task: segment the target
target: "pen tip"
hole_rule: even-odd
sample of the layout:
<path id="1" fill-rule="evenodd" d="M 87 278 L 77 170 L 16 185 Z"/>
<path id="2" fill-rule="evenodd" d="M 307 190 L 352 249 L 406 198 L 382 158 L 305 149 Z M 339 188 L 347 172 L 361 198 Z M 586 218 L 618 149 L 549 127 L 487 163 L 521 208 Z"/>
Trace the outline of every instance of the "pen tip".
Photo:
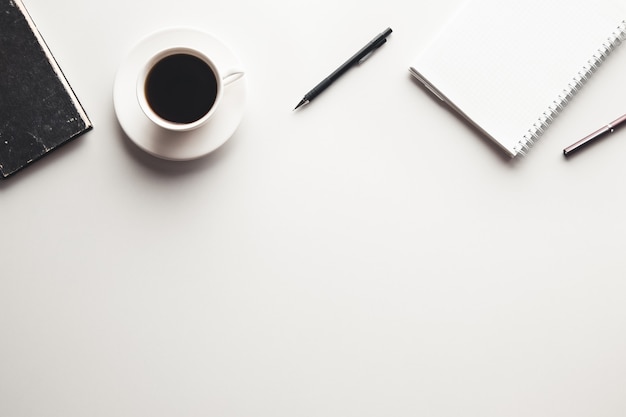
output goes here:
<path id="1" fill-rule="evenodd" d="M 293 110 L 295 111 L 296 110 L 308 102 L 306 99 L 302 99 L 298 104 Z"/>

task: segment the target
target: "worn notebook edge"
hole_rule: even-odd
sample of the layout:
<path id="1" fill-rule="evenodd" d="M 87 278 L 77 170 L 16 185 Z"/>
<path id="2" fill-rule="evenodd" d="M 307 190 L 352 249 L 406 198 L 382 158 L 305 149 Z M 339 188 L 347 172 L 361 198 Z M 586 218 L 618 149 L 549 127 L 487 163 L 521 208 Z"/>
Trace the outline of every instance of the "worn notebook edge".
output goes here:
<path id="1" fill-rule="evenodd" d="M 83 107 L 56 60 L 56 59 L 52 53 L 27 9 L 21 0 L 12 0 L 16 6 L 20 9 L 33 33 L 37 39 L 41 47 L 54 71 L 58 76 L 64 88 L 72 100 L 81 118 L 85 124 L 85 129 L 82 133 L 92 129 L 93 126 Z M 80 135 L 80 133 L 71 137 L 73 138 Z"/>
<path id="2" fill-rule="evenodd" d="M 525 156 L 526 154 L 539 139 L 554 120 L 563 110 L 608 57 L 626 38 L 626 19 L 622 21 L 588 61 L 587 61 L 553 102 L 540 116 L 514 148 L 515 154 Z"/>
<path id="3" fill-rule="evenodd" d="M 93 125 L 80 101 L 68 81 L 46 42 L 27 9 L 21 0 L 11 0 L 11 3 L 21 12 L 31 31 L 45 55 L 53 71 L 57 76 L 68 96 L 71 100 L 84 126 L 81 130 L 70 136 L 64 141 L 50 150 L 57 149 L 76 138 L 93 129 Z M 22 167 L 7 173 L 0 169 L 0 179 L 4 180 L 12 176 L 23 168 Z M 48 152 L 46 152 L 28 161 L 26 165 L 30 165 L 33 162 L 45 156 Z"/>

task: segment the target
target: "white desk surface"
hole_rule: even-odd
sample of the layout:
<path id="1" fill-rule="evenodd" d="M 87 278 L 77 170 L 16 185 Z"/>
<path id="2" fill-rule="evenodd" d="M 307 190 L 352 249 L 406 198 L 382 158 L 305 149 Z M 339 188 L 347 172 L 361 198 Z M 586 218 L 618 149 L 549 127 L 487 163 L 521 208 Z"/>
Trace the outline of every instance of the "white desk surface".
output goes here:
<path id="1" fill-rule="evenodd" d="M 416 85 L 407 72 L 413 57 L 451 14 L 460 1 L 280 1 L 129 1 L 26 0 L 26 4 L 94 124 L 94 130 L 0 184 L 0 417 L 162 416 L 279 417 L 308 416 L 623 417 L 626 412 L 626 259 L 624 253 L 626 230 L 626 132 L 622 132 L 566 161 L 562 148 L 624 112 L 626 49 L 614 54 L 525 159 L 511 161 Z M 117 123 L 112 103 L 112 87 L 117 67 L 136 41 L 157 29 L 183 24 L 216 34 L 234 49 L 248 70 L 248 108 L 239 129 L 227 144 L 203 160 L 185 163 L 166 162 L 146 155 L 127 139 Z M 395 30 L 387 44 L 362 66 L 351 71 L 306 108 L 291 112 L 304 93 L 388 25 Z"/>

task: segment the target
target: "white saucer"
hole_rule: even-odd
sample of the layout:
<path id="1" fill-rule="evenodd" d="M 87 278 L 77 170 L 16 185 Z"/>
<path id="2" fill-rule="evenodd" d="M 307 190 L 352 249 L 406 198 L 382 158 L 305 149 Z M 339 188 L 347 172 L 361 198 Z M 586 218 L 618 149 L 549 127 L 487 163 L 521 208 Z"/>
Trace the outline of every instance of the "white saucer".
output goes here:
<path id="1" fill-rule="evenodd" d="M 233 134 L 239 125 L 245 111 L 246 95 L 246 80 L 245 76 L 225 87 L 223 96 L 215 113 L 206 124 L 194 130 L 185 132 L 175 132 L 164 129 L 151 122 L 141 109 L 136 94 L 136 83 L 140 72 L 151 57 L 159 51 L 172 47 L 183 46 L 196 49 L 213 59 L 219 69 L 242 68 L 241 63 L 228 47 L 211 35 L 201 31 L 189 28 L 172 28 L 157 32 L 145 38 L 135 46 L 118 70 L 114 85 L 113 98 L 116 115 L 123 130 L 130 139 L 143 150 L 155 156 L 165 159 L 179 161 L 195 159 L 208 154 L 224 144 Z"/>

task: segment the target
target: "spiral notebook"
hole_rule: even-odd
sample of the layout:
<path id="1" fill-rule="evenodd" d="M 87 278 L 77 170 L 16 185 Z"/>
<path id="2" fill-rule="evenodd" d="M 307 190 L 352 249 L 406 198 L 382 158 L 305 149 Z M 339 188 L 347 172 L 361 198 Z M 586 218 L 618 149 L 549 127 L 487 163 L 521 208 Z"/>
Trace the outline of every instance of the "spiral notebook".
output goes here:
<path id="1" fill-rule="evenodd" d="M 626 8 L 616 0 L 528 0 L 521 2 L 510 2 L 495 0 L 469 0 L 464 3 L 448 23 L 414 61 L 410 67 L 410 72 L 438 97 L 447 103 L 513 157 L 525 154 L 611 52 L 626 38 Z"/>

